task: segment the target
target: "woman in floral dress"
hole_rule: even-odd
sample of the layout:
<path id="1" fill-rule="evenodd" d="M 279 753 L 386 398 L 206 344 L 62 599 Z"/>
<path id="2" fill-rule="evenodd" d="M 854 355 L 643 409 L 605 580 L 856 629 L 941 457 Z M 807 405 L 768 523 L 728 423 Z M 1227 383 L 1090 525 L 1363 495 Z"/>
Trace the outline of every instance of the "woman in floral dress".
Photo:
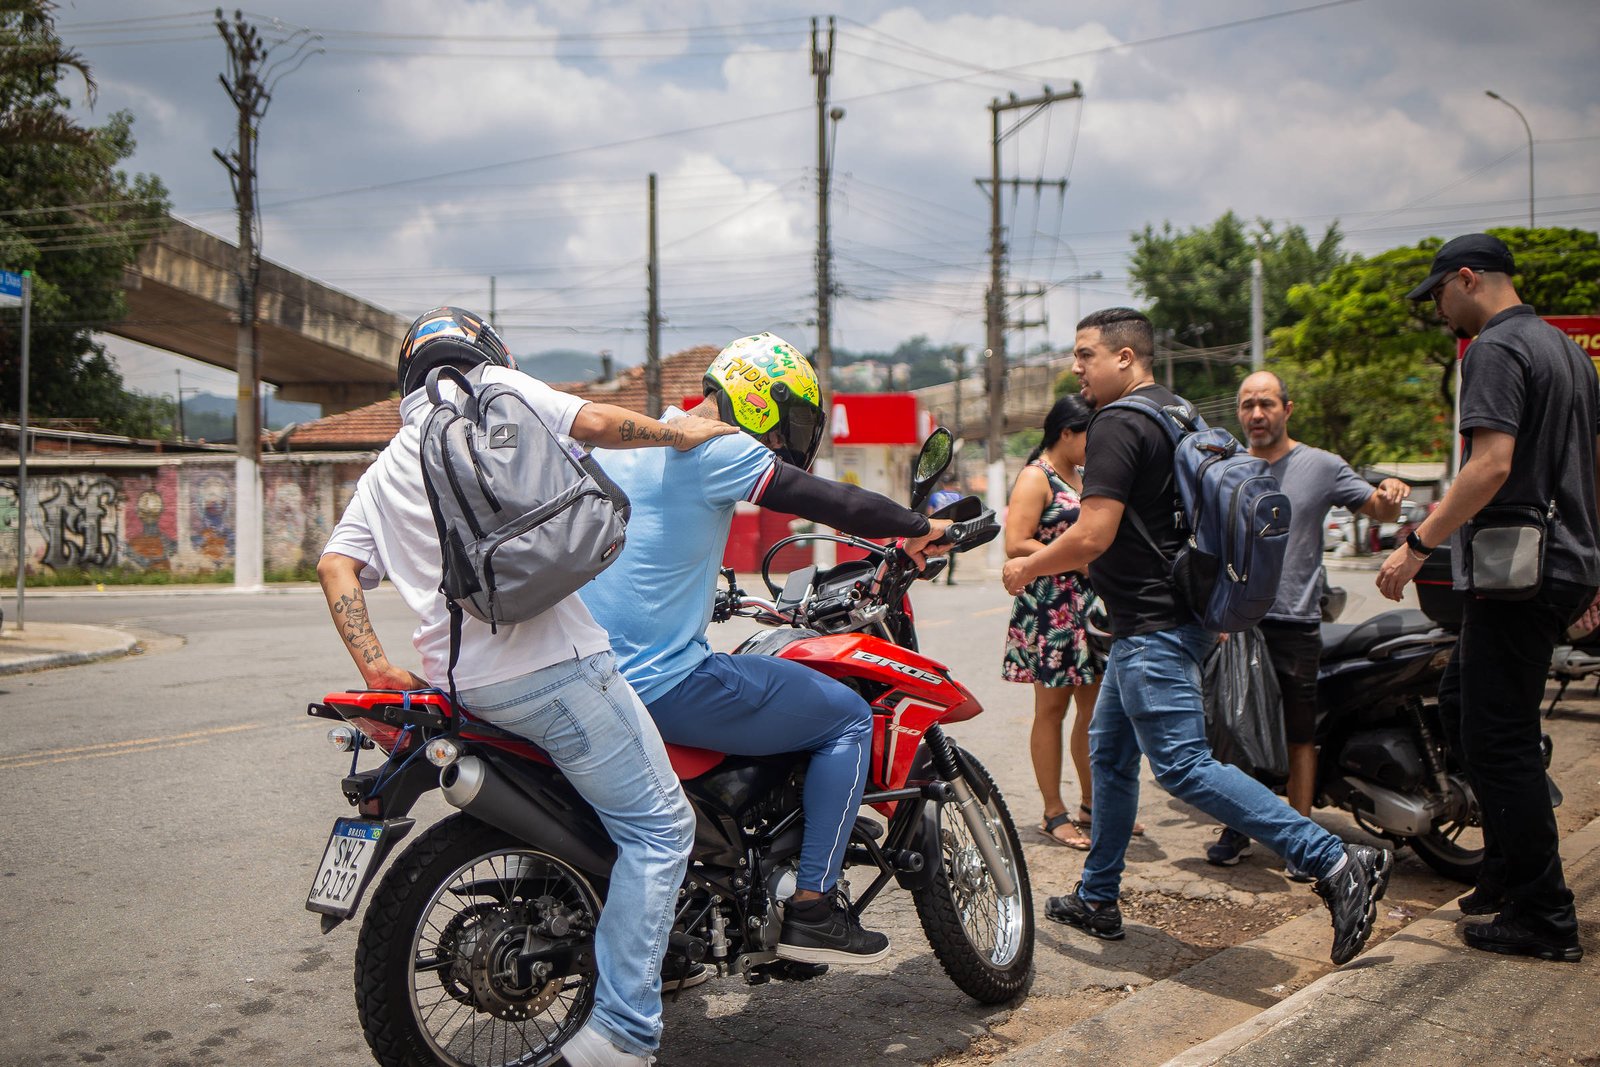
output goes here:
<path id="1" fill-rule="evenodd" d="M 1052 842 L 1085 851 L 1089 848 L 1088 828 L 1092 802 L 1088 734 L 1103 666 L 1089 649 L 1083 619 L 1095 597 L 1082 573 L 1037 578 L 1016 598 L 1008 629 L 1002 672 L 1005 680 L 1033 684 L 1034 716 L 1029 749 L 1043 804 L 1043 819 L 1037 830 Z M 1033 554 L 1064 532 L 1078 519 L 1087 427 L 1093 410 L 1078 395 L 1068 395 L 1057 401 L 1045 419 L 1042 440 L 1019 475 L 1010 498 L 1003 532 L 1007 558 Z M 1075 699 L 1078 710 L 1071 732 L 1070 749 L 1082 800 L 1074 816 L 1062 798 L 1063 728 L 1067 711 Z"/>

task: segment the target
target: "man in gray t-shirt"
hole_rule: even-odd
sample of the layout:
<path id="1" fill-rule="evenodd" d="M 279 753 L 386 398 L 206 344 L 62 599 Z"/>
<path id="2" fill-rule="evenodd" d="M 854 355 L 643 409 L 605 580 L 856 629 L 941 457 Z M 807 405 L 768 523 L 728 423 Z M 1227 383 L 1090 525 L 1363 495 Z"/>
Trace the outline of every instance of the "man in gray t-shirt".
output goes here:
<path id="1" fill-rule="evenodd" d="M 1281 377 L 1264 370 L 1248 376 L 1238 392 L 1238 418 L 1248 438 L 1251 454 L 1267 461 L 1292 505 L 1290 532 L 1278 594 L 1260 627 L 1268 647 L 1281 692 L 1289 759 L 1288 802 L 1301 814 L 1309 814 L 1314 794 L 1316 762 L 1317 677 L 1321 656 L 1320 608 L 1323 526 L 1328 511 L 1337 504 L 1381 523 L 1395 519 L 1411 487 L 1397 478 L 1386 478 L 1375 489 L 1338 456 L 1294 440 L 1287 433 L 1287 421 L 1294 408 Z M 1229 867 L 1250 851 L 1250 839 L 1228 827 L 1206 853 L 1208 862 Z M 1302 877 L 1291 866 L 1290 877 Z"/>

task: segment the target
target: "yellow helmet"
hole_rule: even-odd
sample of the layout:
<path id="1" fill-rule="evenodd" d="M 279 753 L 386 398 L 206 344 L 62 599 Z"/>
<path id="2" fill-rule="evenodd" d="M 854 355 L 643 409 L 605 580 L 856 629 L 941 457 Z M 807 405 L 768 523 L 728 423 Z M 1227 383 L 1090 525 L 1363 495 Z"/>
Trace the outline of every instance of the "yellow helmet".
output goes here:
<path id="1" fill-rule="evenodd" d="M 704 396 L 715 396 L 722 419 L 761 439 L 776 429 L 784 443 L 774 450 L 788 463 L 808 470 L 819 446 L 825 424 L 819 381 L 809 361 L 793 346 L 768 332 L 738 339 L 722 350 L 706 371 L 703 381 Z"/>

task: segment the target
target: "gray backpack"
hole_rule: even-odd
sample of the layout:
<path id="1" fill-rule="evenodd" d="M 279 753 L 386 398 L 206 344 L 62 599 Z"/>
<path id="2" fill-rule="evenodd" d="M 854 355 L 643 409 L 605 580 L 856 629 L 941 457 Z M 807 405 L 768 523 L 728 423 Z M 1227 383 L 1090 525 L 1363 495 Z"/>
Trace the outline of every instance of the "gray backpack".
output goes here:
<path id="1" fill-rule="evenodd" d="M 421 446 L 423 480 L 440 539 L 443 561 L 441 588 L 452 613 L 451 672 L 457 659 L 461 610 L 494 627 L 531 620 L 576 591 L 615 560 L 623 547 L 630 505 L 626 496 L 581 448 L 563 445 L 515 389 L 499 383 L 482 384 L 482 367 L 467 374 L 448 366 L 431 370 L 424 386 L 434 408 L 423 427 Z M 439 390 L 440 377 L 451 378 L 462 390 L 459 402 L 445 401 Z"/>

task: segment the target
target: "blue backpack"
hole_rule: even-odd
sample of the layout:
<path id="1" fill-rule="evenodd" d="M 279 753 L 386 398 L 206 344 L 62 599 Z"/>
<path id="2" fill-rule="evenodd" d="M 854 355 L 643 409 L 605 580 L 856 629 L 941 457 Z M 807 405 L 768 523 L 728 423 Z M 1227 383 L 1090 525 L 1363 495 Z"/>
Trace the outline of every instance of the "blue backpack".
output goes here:
<path id="1" fill-rule="evenodd" d="M 1134 395 L 1106 405 L 1141 411 L 1164 427 L 1174 445 L 1174 477 L 1181 531 L 1186 539 L 1174 557 L 1167 557 L 1133 509 L 1123 512 L 1150 547 L 1169 562 L 1175 589 L 1202 626 L 1214 632 L 1240 632 L 1255 626 L 1274 604 L 1288 541 L 1291 506 L 1265 461 L 1250 455 L 1229 432 L 1208 426 L 1184 400 L 1179 407 L 1164 407 L 1151 398 Z"/>

